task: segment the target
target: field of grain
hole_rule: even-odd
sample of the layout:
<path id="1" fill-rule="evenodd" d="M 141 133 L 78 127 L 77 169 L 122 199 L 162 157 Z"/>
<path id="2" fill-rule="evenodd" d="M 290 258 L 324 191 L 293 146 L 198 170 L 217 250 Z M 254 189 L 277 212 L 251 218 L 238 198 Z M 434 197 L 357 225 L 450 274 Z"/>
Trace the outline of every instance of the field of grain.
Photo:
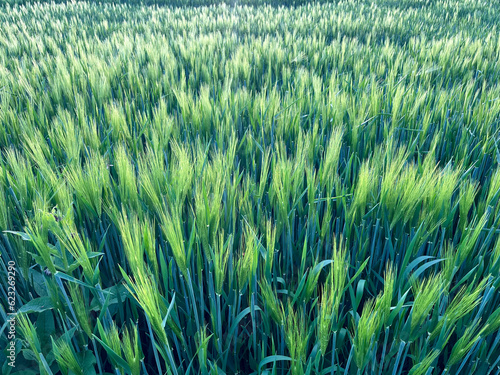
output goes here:
<path id="1" fill-rule="evenodd" d="M 0 6 L 0 347 L 1 375 L 190 374 L 362 375 L 500 374 L 500 3 L 495 0 L 343 0 L 315 3 L 249 0 L 204 6 L 208 1 L 32 2 L 9 0 Z"/>

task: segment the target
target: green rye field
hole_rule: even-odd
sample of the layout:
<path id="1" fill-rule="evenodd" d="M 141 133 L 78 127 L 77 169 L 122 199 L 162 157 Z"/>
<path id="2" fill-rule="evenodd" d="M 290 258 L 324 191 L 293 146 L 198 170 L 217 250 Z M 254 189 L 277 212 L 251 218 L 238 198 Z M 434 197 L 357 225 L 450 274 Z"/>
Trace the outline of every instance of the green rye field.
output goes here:
<path id="1" fill-rule="evenodd" d="M 1 375 L 241 374 L 296 375 L 361 375 L 500 374 L 500 3 L 495 0 L 344 0 L 314 3 L 249 0 L 214 4 L 205 1 L 31 2 L 7 0 L 0 5 L 0 370 Z"/>

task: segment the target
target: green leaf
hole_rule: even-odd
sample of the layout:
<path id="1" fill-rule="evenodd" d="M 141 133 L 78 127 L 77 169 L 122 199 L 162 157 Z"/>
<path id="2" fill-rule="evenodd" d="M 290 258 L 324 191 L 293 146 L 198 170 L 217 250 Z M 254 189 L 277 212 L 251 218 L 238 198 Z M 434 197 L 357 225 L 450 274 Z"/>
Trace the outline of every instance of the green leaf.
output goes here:
<path id="1" fill-rule="evenodd" d="M 48 295 L 46 282 L 45 278 L 43 274 L 33 269 L 29 269 L 29 277 L 35 291 L 39 296 L 46 296 Z"/>
<path id="2" fill-rule="evenodd" d="M 18 310 L 19 313 L 33 313 L 37 312 L 37 313 L 45 311 L 51 309 L 55 308 L 50 297 L 46 296 L 44 296 L 32 300 L 25 304 L 21 307 Z"/>
<path id="3" fill-rule="evenodd" d="M 265 358 L 261 361 L 260 361 L 258 369 L 258 373 L 261 374 L 262 367 L 270 363 L 275 363 L 278 361 L 293 361 L 293 359 L 287 356 L 279 355 L 272 355 Z"/>
<path id="4" fill-rule="evenodd" d="M 349 280 L 348 284 L 344 287 L 342 295 L 345 292 L 354 281 L 361 273 L 364 269 L 368 263 L 370 257 L 368 257 L 359 268 L 354 276 Z"/>
<path id="5" fill-rule="evenodd" d="M 132 372 L 131 371 L 130 368 L 125 360 L 119 355 L 115 352 L 107 345 L 100 339 L 97 336 L 93 335 L 93 338 L 99 342 L 103 347 L 111 358 L 128 373 Z"/>
<path id="6" fill-rule="evenodd" d="M 8 233 L 13 234 L 19 236 L 25 241 L 31 241 L 31 236 L 28 234 L 24 232 L 13 231 L 5 230 L 7 231 L 3 231 L 3 233 Z"/>

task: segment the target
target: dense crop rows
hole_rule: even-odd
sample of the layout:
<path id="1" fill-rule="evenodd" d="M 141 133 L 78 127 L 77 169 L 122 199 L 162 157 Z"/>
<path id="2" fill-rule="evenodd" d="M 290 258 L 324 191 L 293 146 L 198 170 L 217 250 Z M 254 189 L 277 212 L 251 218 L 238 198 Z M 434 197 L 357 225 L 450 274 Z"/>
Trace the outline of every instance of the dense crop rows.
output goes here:
<path id="1" fill-rule="evenodd" d="M 500 68 L 500 6 L 495 1 L 350 1 L 289 7 L 219 5 L 194 8 L 152 7 L 88 3 L 46 4 L 0 7 L 0 216 L 2 349 L 8 346 L 8 264 L 16 263 L 16 368 L 9 367 L 6 352 L 1 352 L 2 373 L 35 374 L 251 374 L 498 374 L 500 370 Z"/>

